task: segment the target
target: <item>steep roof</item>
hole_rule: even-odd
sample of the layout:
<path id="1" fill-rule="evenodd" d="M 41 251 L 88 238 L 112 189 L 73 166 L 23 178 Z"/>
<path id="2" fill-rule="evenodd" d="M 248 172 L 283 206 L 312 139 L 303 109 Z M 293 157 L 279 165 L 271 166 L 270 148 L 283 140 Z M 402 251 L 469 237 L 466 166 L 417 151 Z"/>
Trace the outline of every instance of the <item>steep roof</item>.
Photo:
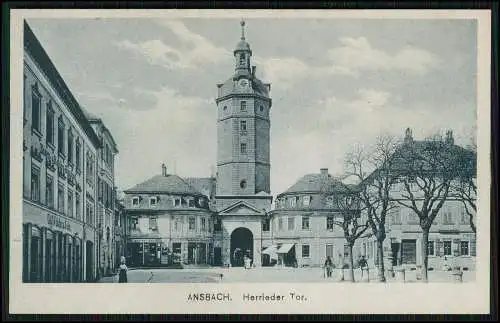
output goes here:
<path id="1" fill-rule="evenodd" d="M 177 175 L 167 174 L 167 176 L 157 175 L 131 188 L 124 191 L 126 193 L 164 193 L 184 195 L 192 195 L 197 196 L 204 195 L 200 192 L 183 179 Z"/>
<path id="2" fill-rule="evenodd" d="M 337 179 L 333 177 L 329 174 L 314 173 L 312 174 L 307 174 L 300 179 L 294 184 L 290 187 L 284 192 L 278 195 L 278 197 L 284 195 L 296 193 L 336 193 L 346 191 L 347 186 Z"/>
<path id="3" fill-rule="evenodd" d="M 186 178 L 183 178 L 184 181 L 199 192 L 208 197 L 210 197 L 214 194 L 215 190 L 215 178 L 211 177 L 190 177 Z"/>

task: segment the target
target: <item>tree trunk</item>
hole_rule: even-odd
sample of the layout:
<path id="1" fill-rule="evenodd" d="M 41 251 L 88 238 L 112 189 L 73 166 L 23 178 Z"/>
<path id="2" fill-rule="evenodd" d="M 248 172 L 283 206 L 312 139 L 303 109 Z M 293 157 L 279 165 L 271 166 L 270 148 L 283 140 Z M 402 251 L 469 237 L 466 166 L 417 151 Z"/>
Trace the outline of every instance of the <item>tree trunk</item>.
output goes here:
<path id="1" fill-rule="evenodd" d="M 429 228 L 423 228 L 422 245 L 421 255 L 423 260 L 423 264 L 421 270 L 422 270 L 421 275 L 423 283 L 424 282 L 428 282 L 428 252 L 427 254 L 428 246 Z"/>
<path id="2" fill-rule="evenodd" d="M 349 251 L 349 267 L 351 283 L 355 281 L 354 276 L 354 267 L 353 252 L 353 244 L 349 243 L 348 245 Z"/>
<path id="3" fill-rule="evenodd" d="M 386 281 L 385 272 L 384 260 L 383 247 L 383 240 L 378 240 L 377 238 L 377 244 L 378 254 L 377 254 L 379 266 L 378 271 L 378 278 L 379 282 L 384 282 Z"/>

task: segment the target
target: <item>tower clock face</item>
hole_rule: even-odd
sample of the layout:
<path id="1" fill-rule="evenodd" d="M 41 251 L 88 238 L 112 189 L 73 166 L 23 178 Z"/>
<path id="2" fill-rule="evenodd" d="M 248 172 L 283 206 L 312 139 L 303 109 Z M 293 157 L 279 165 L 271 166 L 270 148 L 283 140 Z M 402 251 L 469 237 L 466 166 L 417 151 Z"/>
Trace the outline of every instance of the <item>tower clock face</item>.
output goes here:
<path id="1" fill-rule="evenodd" d="M 244 89 L 248 88 L 249 84 L 249 83 L 247 79 L 240 79 L 238 83 L 238 84 L 240 88 Z"/>

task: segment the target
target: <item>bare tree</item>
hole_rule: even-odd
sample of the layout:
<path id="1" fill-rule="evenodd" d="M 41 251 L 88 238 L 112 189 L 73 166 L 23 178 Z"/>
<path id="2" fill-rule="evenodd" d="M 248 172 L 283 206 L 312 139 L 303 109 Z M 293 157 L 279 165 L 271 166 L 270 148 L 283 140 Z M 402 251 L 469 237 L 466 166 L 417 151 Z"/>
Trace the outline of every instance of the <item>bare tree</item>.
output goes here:
<path id="1" fill-rule="evenodd" d="M 427 257 L 429 231 L 435 218 L 450 195 L 451 182 L 456 179 L 459 173 L 461 154 L 463 149 L 453 144 L 451 132 L 447 132 L 446 141 L 440 140 L 412 141 L 411 132 L 408 128 L 404 144 L 396 152 L 391 167 L 393 174 L 397 174 L 401 187 L 401 195 L 394 200 L 399 204 L 410 209 L 418 216 L 420 226 L 422 230 L 422 244 L 421 255 L 423 260 L 422 273 L 422 281 L 427 282 L 428 255 Z"/>
<path id="2" fill-rule="evenodd" d="M 458 178 L 453 183 L 453 195 L 463 203 L 465 211 L 469 219 L 469 223 L 472 231 L 476 234 L 476 226 L 475 222 L 476 210 L 477 186 L 476 180 L 477 176 L 477 146 L 475 136 L 472 136 L 470 144 L 467 145 L 466 150 L 458 157 L 462 157 L 458 160 L 460 163 Z"/>
<path id="3" fill-rule="evenodd" d="M 369 227 L 367 221 L 361 217 L 361 213 L 362 209 L 360 205 L 359 193 L 357 187 L 353 185 L 342 185 L 343 190 L 336 197 L 337 209 L 340 215 L 333 223 L 343 229 L 343 233 L 349 250 L 349 260 L 350 280 L 354 283 L 354 270 L 353 247 L 357 239 L 359 239 L 366 231 Z"/>
<path id="4" fill-rule="evenodd" d="M 348 175 L 356 178 L 359 183 L 358 188 L 360 201 L 367 216 L 368 224 L 377 242 L 377 261 L 379 265 L 378 275 L 378 279 L 381 283 L 386 281 L 384 263 L 384 257 L 383 244 L 386 238 L 386 218 L 388 213 L 397 205 L 391 201 L 391 190 L 395 182 L 395 178 L 390 169 L 392 157 L 400 143 L 394 136 L 386 135 L 382 135 L 377 137 L 375 145 L 372 151 L 365 153 L 359 146 L 346 157 L 346 166 Z M 374 171 L 367 175 L 369 170 Z"/>

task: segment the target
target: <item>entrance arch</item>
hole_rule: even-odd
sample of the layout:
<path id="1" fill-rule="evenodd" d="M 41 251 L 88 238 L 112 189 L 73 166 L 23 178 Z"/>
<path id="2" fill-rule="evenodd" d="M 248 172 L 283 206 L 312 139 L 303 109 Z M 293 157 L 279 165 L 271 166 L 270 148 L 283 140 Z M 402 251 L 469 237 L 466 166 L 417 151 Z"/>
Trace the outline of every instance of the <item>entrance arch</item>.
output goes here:
<path id="1" fill-rule="evenodd" d="M 231 267 L 242 267 L 244 264 L 244 256 L 247 255 L 253 260 L 253 234 L 248 228 L 240 227 L 233 231 L 231 235 L 230 251 Z"/>

